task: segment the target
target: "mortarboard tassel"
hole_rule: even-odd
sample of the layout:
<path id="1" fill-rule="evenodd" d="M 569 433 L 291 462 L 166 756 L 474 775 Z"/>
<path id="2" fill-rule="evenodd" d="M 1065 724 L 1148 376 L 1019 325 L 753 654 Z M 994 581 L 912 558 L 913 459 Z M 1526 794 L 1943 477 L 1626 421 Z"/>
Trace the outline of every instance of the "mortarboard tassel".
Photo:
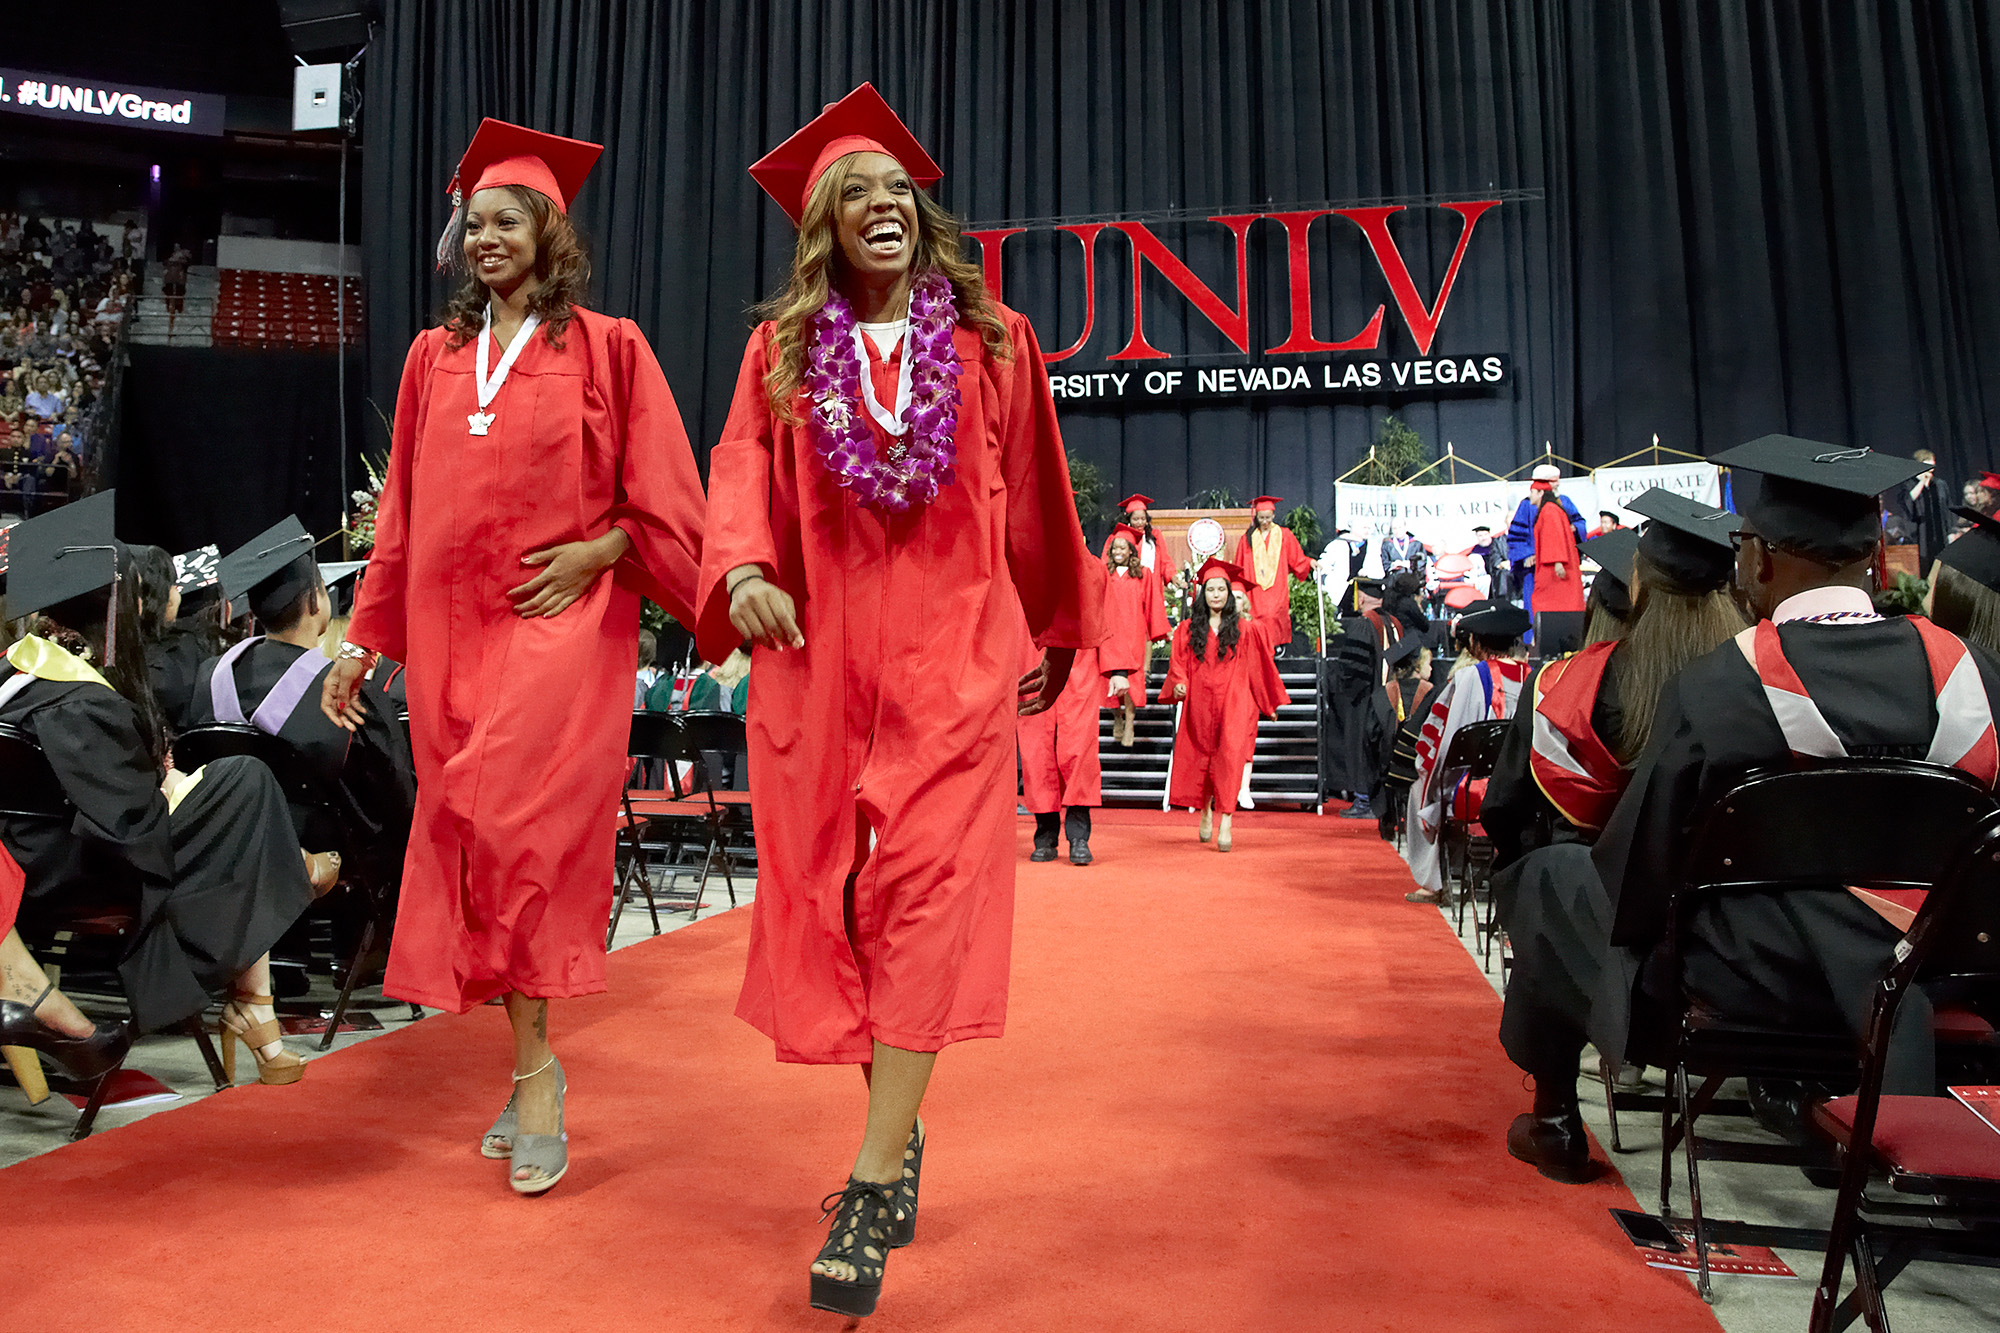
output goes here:
<path id="1" fill-rule="evenodd" d="M 436 250 L 436 269 L 441 272 L 450 267 L 454 250 L 454 244 L 462 230 L 463 220 L 462 196 L 455 176 L 450 191 L 453 207 L 453 211 L 437 243 Z"/>

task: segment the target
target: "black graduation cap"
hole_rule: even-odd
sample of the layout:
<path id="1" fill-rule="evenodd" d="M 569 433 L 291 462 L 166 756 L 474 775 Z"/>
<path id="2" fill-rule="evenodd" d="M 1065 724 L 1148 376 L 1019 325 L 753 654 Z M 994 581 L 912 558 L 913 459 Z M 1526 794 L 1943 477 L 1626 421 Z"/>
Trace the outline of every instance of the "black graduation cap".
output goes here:
<path id="1" fill-rule="evenodd" d="M 1459 620 L 1458 629 L 1465 633 L 1494 638 L 1519 639 L 1532 628 L 1533 620 L 1528 612 L 1511 604 L 1504 603 L 1498 606 L 1468 614 Z"/>
<path id="2" fill-rule="evenodd" d="M 1881 538 L 1879 494 L 1928 471 L 1930 464 L 1865 448 L 1849 448 L 1773 433 L 1713 456 L 1710 462 L 1751 474 L 1737 499 L 1741 512 L 1759 535 L 1775 544 L 1794 546 L 1809 553 L 1850 558 Z"/>
<path id="3" fill-rule="evenodd" d="M 1629 616 L 1631 609 L 1630 584 L 1633 578 L 1634 558 L 1640 547 L 1640 534 L 1631 528 L 1619 528 L 1586 541 L 1579 546 L 1579 552 L 1600 566 L 1591 590 L 1599 603 L 1621 619 Z"/>
<path id="4" fill-rule="evenodd" d="M 1954 513 L 1971 521 L 1972 527 L 1956 539 L 1947 544 L 1937 556 L 1938 562 L 1952 568 L 1990 589 L 2000 592 L 2000 520 L 1987 516 L 1972 507 L 1954 507 Z"/>
<path id="5" fill-rule="evenodd" d="M 1393 643 L 1385 652 L 1385 662 L 1394 667 L 1412 658 L 1425 647 L 1424 638 L 1417 633 L 1406 632 Z"/>
<path id="6" fill-rule="evenodd" d="M 347 614 L 351 611 L 352 601 L 357 585 L 357 577 L 365 569 L 368 561 L 322 562 L 317 566 L 321 581 L 327 590 L 334 609 L 334 614 Z"/>
<path id="7" fill-rule="evenodd" d="M 219 564 L 223 595 L 233 602 L 248 595 L 250 607 L 259 620 L 272 620 L 318 582 L 318 567 L 313 555 L 314 541 L 296 516 L 289 515 L 249 542 L 224 556 Z"/>
<path id="8" fill-rule="evenodd" d="M 1713 508 L 1663 488 L 1654 487 L 1628 502 L 1627 508 L 1648 518 L 1637 549 L 1676 586 L 1699 593 L 1719 590 L 1731 581 L 1736 556 L 1729 536 L 1739 528 L 1741 519 L 1730 511 Z"/>
<path id="9" fill-rule="evenodd" d="M 219 579 L 220 554 L 216 544 L 210 544 L 173 557 L 176 584 L 184 596 L 217 583 Z"/>
<path id="10" fill-rule="evenodd" d="M 8 616 L 21 617 L 105 588 L 130 565 L 130 551 L 114 537 L 115 490 L 106 490 L 62 506 L 13 527 L 8 552 Z"/>

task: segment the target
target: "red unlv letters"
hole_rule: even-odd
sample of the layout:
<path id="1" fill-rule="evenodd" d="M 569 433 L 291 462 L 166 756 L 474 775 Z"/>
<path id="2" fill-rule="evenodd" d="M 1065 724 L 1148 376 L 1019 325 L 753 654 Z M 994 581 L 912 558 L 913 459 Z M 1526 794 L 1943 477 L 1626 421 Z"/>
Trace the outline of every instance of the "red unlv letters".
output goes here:
<path id="1" fill-rule="evenodd" d="M 1236 253 L 1234 305 L 1219 296 L 1142 222 L 1117 220 L 1059 225 L 1054 230 L 1075 235 L 1083 245 L 1085 310 L 1083 331 L 1069 347 L 1045 351 L 1045 360 L 1054 363 L 1077 354 L 1091 338 L 1096 318 L 1095 257 L 1099 235 L 1108 228 L 1124 233 L 1129 242 L 1132 300 L 1132 333 L 1124 347 L 1104 358 L 1108 361 L 1166 359 L 1171 355 L 1146 341 L 1142 273 L 1149 263 L 1241 352 L 1251 351 L 1247 241 L 1252 225 L 1261 218 L 1285 227 L 1290 317 L 1289 337 L 1264 351 L 1271 354 L 1366 351 L 1379 349 L 1386 306 L 1379 306 L 1359 331 L 1343 339 L 1323 342 L 1313 334 L 1313 299 L 1308 238 L 1312 223 L 1323 217 L 1340 217 L 1357 226 L 1369 246 L 1421 356 L 1428 357 L 1479 218 L 1502 202 L 1489 199 L 1440 204 L 1463 219 L 1456 247 L 1433 304 L 1427 307 L 1389 230 L 1388 219 L 1406 205 L 1310 209 L 1290 212 L 1220 214 L 1207 219 L 1232 231 Z M 981 244 L 986 283 L 1004 301 L 1002 250 L 1006 239 L 1030 229 L 1014 227 L 966 231 Z"/>

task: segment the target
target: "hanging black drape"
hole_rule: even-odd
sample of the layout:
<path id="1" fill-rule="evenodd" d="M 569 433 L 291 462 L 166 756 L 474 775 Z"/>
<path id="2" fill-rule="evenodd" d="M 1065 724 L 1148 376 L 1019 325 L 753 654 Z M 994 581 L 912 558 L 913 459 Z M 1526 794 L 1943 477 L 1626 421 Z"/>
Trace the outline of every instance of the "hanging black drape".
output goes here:
<path id="1" fill-rule="evenodd" d="M 575 212 L 595 255 L 597 305 L 637 320 L 652 339 L 701 451 L 720 434 L 754 303 L 782 280 L 792 232 L 743 169 L 826 102 L 871 79 L 947 169 L 938 197 L 970 221 L 1183 209 L 1265 211 L 1296 201 L 1484 197 L 1506 191 L 1510 200 L 1479 226 L 1439 339 L 1441 350 L 1508 353 L 1515 381 L 1497 394 L 1419 401 L 1064 413 L 1071 452 L 1104 465 L 1114 485 L 1173 500 L 1213 484 L 1325 503 L 1334 477 L 1364 454 L 1382 413 L 1394 409 L 1431 443 L 1503 471 L 1544 448 L 1599 463 L 1650 442 L 1709 452 L 1774 429 L 1891 450 L 1936 449 L 1950 474 L 1985 465 L 2000 397 L 2000 217 L 1995 188 L 2000 18 L 1978 0 L 1252 0 L 1207 5 L 1104 0 L 393 0 L 366 65 L 365 163 L 372 396 L 387 412 L 406 346 L 443 300 L 430 255 L 449 208 L 441 190 L 480 116 L 493 115 L 608 144 Z M 1313 244 L 1322 338 L 1347 336 L 1388 301 L 1388 351 L 1413 354 L 1383 280 L 1355 233 L 1319 224 Z M 1008 251 L 1006 295 L 1056 348 L 1080 330 L 1079 248 L 1020 240 Z M 1129 335 L 1129 250 L 1110 234 L 1098 246 L 1099 330 L 1071 368 L 1095 367 Z M 1229 364 L 1214 328 L 1150 276 L 1146 334 L 1159 347 Z M 1459 233 L 1454 215 L 1414 207 L 1394 227 L 1421 294 L 1433 297 Z M 1202 222 L 1161 233 L 1219 293 L 1234 297 L 1227 231 Z M 1282 338 L 1287 314 L 1280 268 L 1253 267 L 1253 326 Z M 1282 254 L 1277 223 L 1258 222 L 1259 254 Z"/>

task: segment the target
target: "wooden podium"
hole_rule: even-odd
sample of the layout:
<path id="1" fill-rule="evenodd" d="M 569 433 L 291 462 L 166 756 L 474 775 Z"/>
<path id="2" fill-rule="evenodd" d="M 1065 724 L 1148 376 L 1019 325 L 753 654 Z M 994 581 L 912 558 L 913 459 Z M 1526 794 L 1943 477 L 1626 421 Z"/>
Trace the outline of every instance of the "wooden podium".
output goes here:
<path id="1" fill-rule="evenodd" d="M 1191 555 L 1186 534 L 1193 523 L 1204 518 L 1214 519 L 1225 529 L 1226 539 L 1222 550 L 1216 554 L 1224 560 L 1232 559 L 1237 540 L 1254 523 L 1254 511 L 1247 508 L 1223 509 L 1157 509 L 1150 511 L 1156 543 L 1164 548 L 1176 572 L 1189 562 Z"/>

